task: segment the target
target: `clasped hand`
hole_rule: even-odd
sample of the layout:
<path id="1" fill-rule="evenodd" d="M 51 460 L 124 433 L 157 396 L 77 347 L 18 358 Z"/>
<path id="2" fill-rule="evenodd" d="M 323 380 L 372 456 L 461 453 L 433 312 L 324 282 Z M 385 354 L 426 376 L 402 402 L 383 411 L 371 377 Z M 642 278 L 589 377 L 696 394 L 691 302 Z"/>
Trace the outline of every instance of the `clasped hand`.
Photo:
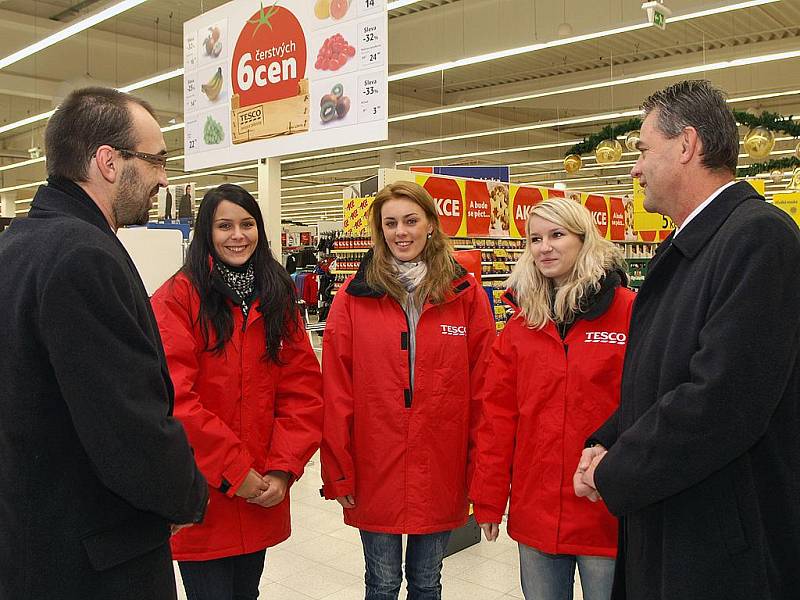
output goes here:
<path id="1" fill-rule="evenodd" d="M 594 478 L 595 468 L 608 452 L 602 445 L 596 445 L 583 450 L 579 464 L 573 477 L 573 485 L 576 496 L 581 497 L 586 497 L 593 502 L 600 501 L 601 497 L 596 488 Z"/>
<path id="2" fill-rule="evenodd" d="M 285 497 L 288 486 L 289 474 L 282 471 L 271 471 L 262 476 L 256 471 L 251 469 L 244 481 L 236 491 L 236 495 L 240 497 L 245 498 L 248 503 L 256 504 L 265 508 L 271 507 L 280 503 Z"/>

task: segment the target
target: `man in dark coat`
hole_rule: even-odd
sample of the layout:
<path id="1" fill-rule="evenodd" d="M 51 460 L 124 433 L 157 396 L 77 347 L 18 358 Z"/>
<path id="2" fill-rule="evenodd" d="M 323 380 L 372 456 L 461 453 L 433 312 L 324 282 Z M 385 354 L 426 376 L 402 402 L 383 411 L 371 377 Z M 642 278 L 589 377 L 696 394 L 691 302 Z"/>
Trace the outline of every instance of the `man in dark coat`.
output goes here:
<path id="1" fill-rule="evenodd" d="M 632 171 L 646 189 L 645 209 L 672 217 L 678 229 L 659 247 L 634 305 L 618 410 L 590 439 L 575 476 L 576 494 L 605 502 L 610 511 L 620 518 L 620 543 L 613 598 L 619 600 L 786 600 L 800 595 L 800 324 L 800 231 L 789 216 L 764 201 L 747 182 L 734 182 L 739 147 L 737 125 L 721 93 L 704 81 L 684 81 L 655 94 L 645 101 L 638 160 Z"/>
<path id="2" fill-rule="evenodd" d="M 46 130 L 48 184 L 38 189 L 28 217 L 16 220 L 0 239 L 0 303 L 4 316 L 0 353 L 0 598 L 12 600 L 65 599 L 163 600 L 177 597 L 169 545 L 170 529 L 202 520 L 207 502 L 207 484 L 196 466 L 182 426 L 171 417 L 173 392 L 158 331 L 142 281 L 115 233 L 118 226 L 146 222 L 153 195 L 166 184 L 164 139 L 148 104 L 114 90 L 91 88 L 72 93 L 52 116 Z"/>

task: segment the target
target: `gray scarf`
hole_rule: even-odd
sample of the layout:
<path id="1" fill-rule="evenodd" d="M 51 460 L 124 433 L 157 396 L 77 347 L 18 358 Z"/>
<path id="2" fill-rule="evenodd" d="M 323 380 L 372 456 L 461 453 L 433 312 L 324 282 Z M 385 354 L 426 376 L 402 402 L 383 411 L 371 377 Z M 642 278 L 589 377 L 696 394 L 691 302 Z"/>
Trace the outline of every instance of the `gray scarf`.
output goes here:
<path id="1" fill-rule="evenodd" d="M 407 295 L 404 308 L 407 317 L 409 328 L 409 347 L 411 371 L 411 382 L 413 388 L 416 348 L 416 331 L 424 299 L 419 299 L 419 305 L 415 292 L 427 274 L 427 265 L 423 262 L 403 262 L 395 260 L 395 266 L 397 270 L 399 279 L 407 291 Z"/>

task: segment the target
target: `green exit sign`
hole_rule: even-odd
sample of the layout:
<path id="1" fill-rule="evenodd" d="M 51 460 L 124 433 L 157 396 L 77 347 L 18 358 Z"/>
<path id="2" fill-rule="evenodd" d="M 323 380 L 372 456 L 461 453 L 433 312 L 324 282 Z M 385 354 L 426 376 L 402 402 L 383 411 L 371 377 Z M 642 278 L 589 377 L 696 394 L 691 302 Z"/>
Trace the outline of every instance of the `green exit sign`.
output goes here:
<path id="1" fill-rule="evenodd" d="M 656 9 L 653 16 L 653 24 L 663 30 L 665 30 L 666 22 L 666 18 L 665 14 L 661 12 Z"/>

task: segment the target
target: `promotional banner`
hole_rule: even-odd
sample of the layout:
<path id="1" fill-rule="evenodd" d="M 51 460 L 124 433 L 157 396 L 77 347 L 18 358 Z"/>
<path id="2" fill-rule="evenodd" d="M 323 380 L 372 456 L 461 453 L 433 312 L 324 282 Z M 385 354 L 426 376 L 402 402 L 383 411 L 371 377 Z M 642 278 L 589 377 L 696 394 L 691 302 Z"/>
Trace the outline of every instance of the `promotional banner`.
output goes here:
<path id="1" fill-rule="evenodd" d="M 800 225 L 800 192 L 793 192 L 791 193 L 785 193 L 775 194 L 773 198 L 773 204 L 790 215 L 797 224 Z"/>
<path id="2" fill-rule="evenodd" d="M 169 222 L 181 219 L 188 220 L 192 220 L 194 215 L 195 201 L 194 183 L 180 184 L 170 185 L 165 188 L 160 188 L 157 197 L 157 220 Z"/>
<path id="3" fill-rule="evenodd" d="M 639 182 L 638 178 L 633 179 L 634 190 L 633 197 L 634 227 L 642 241 L 651 242 L 664 240 L 675 228 L 674 222 L 668 216 L 657 213 L 652 213 L 645 211 L 644 204 L 645 193 Z"/>
<path id="4" fill-rule="evenodd" d="M 524 238 L 527 219 L 533 207 L 546 199 L 555 197 L 568 198 L 584 205 L 591 212 L 593 220 L 602 236 L 611 241 L 652 241 L 660 237 L 658 231 L 638 232 L 634 226 L 634 203 L 632 198 L 591 194 L 583 194 L 573 191 L 447 176 L 431 175 L 382 168 L 379 172 L 379 185 L 383 186 L 397 181 L 412 180 L 424 187 L 432 196 L 443 231 L 451 237 L 487 237 Z M 350 200 L 345 200 L 345 219 L 347 217 Z M 669 234 L 667 229 L 662 237 Z M 653 237 L 648 240 L 644 236 Z"/>
<path id="5" fill-rule="evenodd" d="M 365 197 L 363 198 L 348 198 L 343 201 L 343 230 L 346 235 L 354 236 L 369 235 L 370 230 L 369 228 L 368 211 L 375 197 Z"/>
<path id="6" fill-rule="evenodd" d="M 510 168 L 507 166 L 413 166 L 408 169 L 412 172 L 435 174 L 474 179 L 494 180 L 504 182 L 510 181 Z"/>
<path id="7" fill-rule="evenodd" d="M 192 170 L 254 159 L 388 139 L 387 66 L 387 17 L 386 0 L 277 0 L 273 5 L 259 0 L 235 0 L 184 23 L 184 57 L 185 169 Z"/>

